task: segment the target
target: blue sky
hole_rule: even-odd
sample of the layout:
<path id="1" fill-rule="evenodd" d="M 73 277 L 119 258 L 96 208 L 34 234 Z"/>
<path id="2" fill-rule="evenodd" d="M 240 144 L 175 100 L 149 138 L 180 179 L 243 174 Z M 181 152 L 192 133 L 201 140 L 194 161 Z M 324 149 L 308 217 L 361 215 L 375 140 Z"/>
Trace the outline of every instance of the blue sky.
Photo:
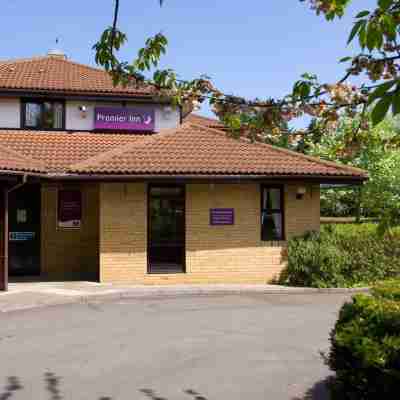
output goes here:
<path id="1" fill-rule="evenodd" d="M 346 41 L 355 13 L 361 9 L 370 8 L 376 4 L 376 0 L 354 0 L 347 16 L 340 20 L 328 23 L 309 9 L 308 4 L 295 0 L 249 0 L 245 1 L 213 0 L 194 1 L 166 0 L 162 9 L 158 5 L 158 0 L 135 1 L 131 0 L 121 0 L 120 28 L 128 34 L 129 42 L 120 55 L 122 59 L 131 60 L 147 37 L 161 31 L 168 36 L 170 43 L 167 56 L 163 59 L 162 67 L 171 67 L 178 71 L 182 78 L 193 78 L 204 73 L 212 77 L 216 85 L 225 92 L 251 97 L 273 97 L 285 95 L 290 91 L 294 81 L 304 72 L 315 72 L 324 81 L 334 81 L 343 75 L 343 65 L 338 64 L 338 59 L 352 53 L 351 49 L 346 48 Z M 0 32 L 1 59 L 42 55 L 55 46 L 56 37 L 60 38 L 60 46 L 72 60 L 88 64 L 94 64 L 94 54 L 91 48 L 104 28 L 111 23 L 113 0 L 84 1 L 80 0 L 55 1 L 51 0 L 30 1 L 24 0 L 2 1 Z M 204 108 L 203 113 L 210 112 Z"/>

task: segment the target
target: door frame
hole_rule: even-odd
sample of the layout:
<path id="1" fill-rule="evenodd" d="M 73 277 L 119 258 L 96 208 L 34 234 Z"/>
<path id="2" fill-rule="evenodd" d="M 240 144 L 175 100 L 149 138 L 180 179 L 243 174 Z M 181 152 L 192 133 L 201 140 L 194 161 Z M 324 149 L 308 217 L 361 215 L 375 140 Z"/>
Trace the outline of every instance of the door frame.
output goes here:
<path id="1" fill-rule="evenodd" d="M 8 233 L 7 238 L 7 277 L 10 278 L 10 271 L 12 276 L 27 276 L 38 277 L 42 275 L 42 263 L 41 265 L 42 257 L 42 196 L 41 198 L 42 187 L 41 183 L 35 183 L 25 183 L 13 189 L 8 191 L 6 208 L 7 212 L 7 229 Z M 22 273 L 21 275 L 13 274 L 10 270 L 10 262 L 11 258 L 10 245 L 10 241 L 9 236 L 11 228 L 10 213 L 11 206 L 10 197 L 12 195 L 18 196 L 18 189 L 24 190 L 30 186 L 35 187 L 38 192 L 38 207 L 39 215 L 38 213 L 39 224 L 37 233 L 38 235 L 37 251 L 38 255 L 38 271 L 33 274 L 27 273 L 29 274 Z"/>
<path id="2" fill-rule="evenodd" d="M 184 274 L 187 272 L 186 265 L 186 185 L 181 183 L 148 183 L 147 186 L 147 228 L 146 232 L 147 238 L 146 237 L 147 265 L 147 274 L 153 275 L 162 274 L 168 275 L 169 274 L 175 274 L 167 271 L 165 272 L 152 272 L 151 268 L 150 257 L 150 248 L 151 240 L 150 242 L 151 220 L 151 210 L 150 206 L 151 198 L 151 189 L 155 187 L 164 188 L 181 188 L 183 192 L 183 244 L 182 271 L 176 272 L 174 273 Z"/>
<path id="3" fill-rule="evenodd" d="M 0 204 L 0 219 L 3 223 L 2 236 L 2 243 L 0 245 L 2 253 L 0 256 L 0 291 L 8 291 L 8 189 L 6 185 L 0 187 L 0 197 L 1 195 Z"/>

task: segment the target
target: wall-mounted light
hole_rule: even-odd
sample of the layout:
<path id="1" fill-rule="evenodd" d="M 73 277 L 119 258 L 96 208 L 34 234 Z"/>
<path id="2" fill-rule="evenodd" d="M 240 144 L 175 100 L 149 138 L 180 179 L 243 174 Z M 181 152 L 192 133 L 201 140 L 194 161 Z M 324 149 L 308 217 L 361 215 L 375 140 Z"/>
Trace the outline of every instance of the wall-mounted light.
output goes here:
<path id="1" fill-rule="evenodd" d="M 301 186 L 297 188 L 296 195 L 296 199 L 300 200 L 303 199 L 307 191 L 306 187 L 302 186 Z"/>
<path id="2" fill-rule="evenodd" d="M 79 106 L 79 110 L 81 114 L 82 119 L 83 118 L 86 118 L 87 116 L 87 106 L 83 105 L 81 105 Z"/>

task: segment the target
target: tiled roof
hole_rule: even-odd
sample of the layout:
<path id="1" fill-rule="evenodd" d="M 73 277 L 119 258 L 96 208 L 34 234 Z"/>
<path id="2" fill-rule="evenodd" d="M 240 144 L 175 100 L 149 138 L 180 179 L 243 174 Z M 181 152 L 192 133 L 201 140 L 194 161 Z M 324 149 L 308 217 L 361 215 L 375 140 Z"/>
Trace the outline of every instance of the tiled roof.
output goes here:
<path id="1" fill-rule="evenodd" d="M 252 143 L 244 139 L 235 139 L 228 137 L 226 132 L 187 122 L 176 129 L 168 130 L 155 135 L 144 137 L 128 145 L 122 146 L 72 165 L 69 172 L 84 174 L 108 174 L 131 175 L 153 174 L 180 175 L 227 175 L 290 176 L 303 176 L 365 178 L 366 174 L 364 171 L 311 157 L 287 150 L 260 143 Z"/>
<path id="2" fill-rule="evenodd" d="M 144 134 L 111 134 L 99 133 L 77 132 L 71 133 L 63 132 L 30 131 L 12 130 L 0 130 L 0 157 L 5 157 L 3 149 L 8 149 L 12 152 L 41 164 L 41 171 L 46 171 L 51 173 L 60 172 L 66 172 L 69 166 L 73 164 L 91 157 L 134 142 L 143 138 Z M 14 164 L 10 163 L 9 168 L 6 168 L 7 164 L 5 158 L 1 169 L 12 169 Z M 23 167 L 22 160 L 17 170 L 32 170 Z M 31 165 L 26 162 L 26 166 Z"/>
<path id="3" fill-rule="evenodd" d="M 133 87 L 125 87 L 120 86 L 114 87 L 110 75 L 103 70 L 76 63 L 60 57 L 50 56 L 45 57 L 41 57 L 11 61 L 0 61 L 0 90 L 12 91 L 13 90 L 20 90 L 61 92 L 81 94 L 101 94 L 107 96 L 117 95 L 130 97 L 149 96 L 155 94 L 155 89 L 149 86 L 137 88 Z"/>
<path id="4" fill-rule="evenodd" d="M 39 173 L 46 171 L 46 166 L 39 161 L 30 159 L 29 157 L 26 157 L 4 146 L 0 146 L 0 170 L 5 171 L 12 171 L 35 172 Z"/>
<path id="5" fill-rule="evenodd" d="M 0 170 L 11 171 L 38 172 L 60 176 L 67 174 L 90 175 L 148 175 L 233 176 L 293 177 L 346 178 L 353 180 L 367 178 L 366 172 L 358 169 L 318 159 L 287 150 L 260 143 L 252 143 L 244 139 L 233 139 L 223 131 L 188 122 L 179 127 L 151 135 L 143 133 L 127 134 L 83 132 L 57 132 L 14 130 L 0 130 Z"/>
<path id="6" fill-rule="evenodd" d="M 184 118 L 184 122 L 187 122 L 195 124 L 204 126 L 210 128 L 225 130 L 226 130 L 226 128 L 222 122 L 214 118 L 205 117 L 197 114 L 190 114 Z"/>

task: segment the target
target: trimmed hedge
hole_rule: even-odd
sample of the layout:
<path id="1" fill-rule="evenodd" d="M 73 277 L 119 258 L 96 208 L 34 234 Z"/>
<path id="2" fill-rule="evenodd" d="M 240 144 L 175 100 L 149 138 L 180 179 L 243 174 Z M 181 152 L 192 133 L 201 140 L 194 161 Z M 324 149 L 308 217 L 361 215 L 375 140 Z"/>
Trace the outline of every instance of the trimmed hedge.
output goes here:
<path id="1" fill-rule="evenodd" d="M 302 237 L 290 239 L 288 243 L 288 261 L 287 266 L 279 278 L 279 283 L 292 286 L 325 287 L 348 287 L 360 285 L 369 285 L 385 279 L 400 277 L 400 232 L 396 231 L 393 235 L 382 236 L 377 233 L 376 226 L 372 224 L 347 224 L 343 225 L 330 225 L 323 227 L 320 233 L 312 232 Z"/>
<path id="2" fill-rule="evenodd" d="M 394 399 L 399 398 L 400 388 L 400 309 L 399 294 L 400 280 L 375 288 L 372 296 L 364 295 L 356 295 L 351 303 L 346 303 L 340 311 L 339 318 L 331 335 L 331 348 L 326 360 L 329 367 L 337 374 L 331 385 L 332 399 Z"/>

